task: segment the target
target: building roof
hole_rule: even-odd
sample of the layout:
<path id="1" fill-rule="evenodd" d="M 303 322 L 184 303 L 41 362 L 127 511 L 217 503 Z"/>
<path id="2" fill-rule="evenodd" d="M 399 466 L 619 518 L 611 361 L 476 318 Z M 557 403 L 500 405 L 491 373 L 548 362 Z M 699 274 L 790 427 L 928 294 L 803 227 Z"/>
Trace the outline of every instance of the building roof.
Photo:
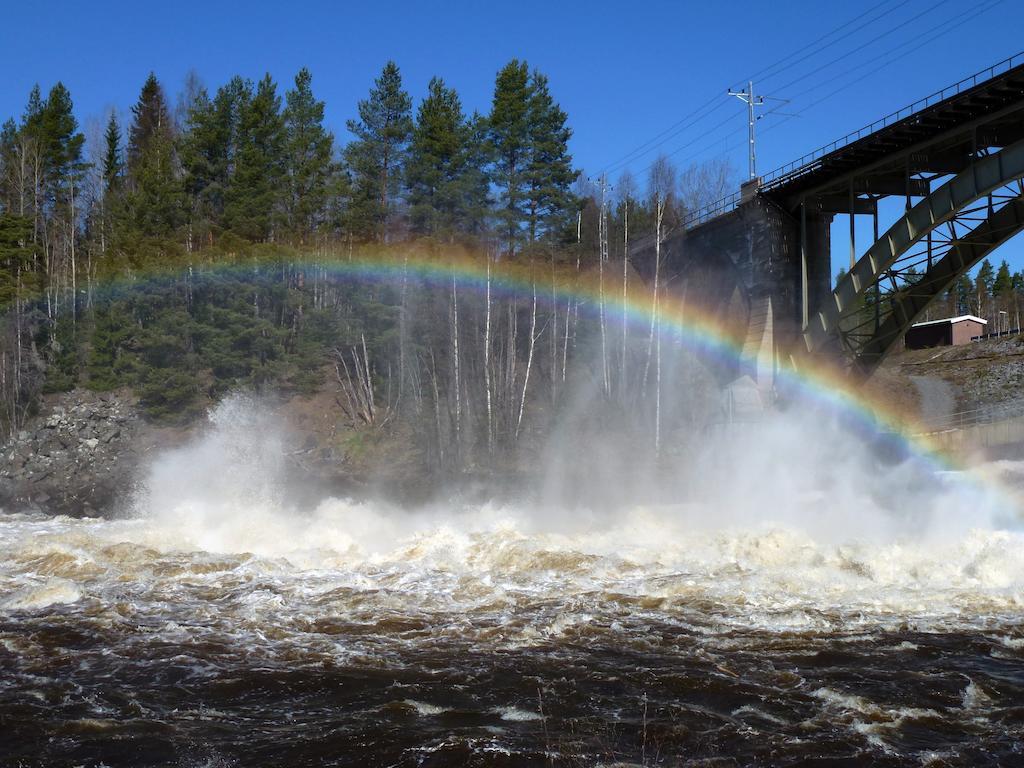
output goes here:
<path id="1" fill-rule="evenodd" d="M 973 321 L 987 326 L 987 320 L 971 315 L 964 315 L 955 317 L 916 323 L 911 326 L 913 328 L 946 323 L 953 324 L 964 321 Z"/>

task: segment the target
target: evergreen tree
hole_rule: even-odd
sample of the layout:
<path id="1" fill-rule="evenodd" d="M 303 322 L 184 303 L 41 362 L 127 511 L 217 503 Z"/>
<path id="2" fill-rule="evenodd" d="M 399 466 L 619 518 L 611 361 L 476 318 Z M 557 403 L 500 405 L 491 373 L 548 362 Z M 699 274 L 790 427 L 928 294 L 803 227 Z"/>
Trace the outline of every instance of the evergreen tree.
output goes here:
<path id="1" fill-rule="evenodd" d="M 183 174 L 183 186 L 188 202 L 189 245 L 212 238 L 212 228 L 223 209 L 222 197 L 224 185 L 220 184 L 222 165 L 226 165 L 227 147 L 222 137 L 215 109 L 206 90 L 202 88 L 194 97 L 186 113 L 181 119 L 183 131 L 178 144 Z"/>
<path id="2" fill-rule="evenodd" d="M 184 183 L 190 206 L 190 233 L 194 241 L 212 243 L 214 233 L 224 228 L 225 197 L 237 155 L 239 126 L 241 113 L 252 98 L 251 85 L 236 76 L 218 90 L 214 98 L 210 99 L 205 89 L 196 94 L 185 120 L 186 129 L 181 142 L 181 157 L 184 174 Z"/>
<path id="3" fill-rule="evenodd" d="M 468 121 L 468 136 L 465 179 L 464 184 L 466 192 L 465 207 L 463 214 L 462 230 L 467 234 L 479 236 L 485 232 L 492 201 L 490 197 L 490 179 L 487 169 L 489 163 L 488 122 L 486 117 L 474 112 Z"/>
<path id="4" fill-rule="evenodd" d="M 990 261 L 986 258 L 982 263 L 977 273 L 975 280 L 975 287 L 977 294 L 977 311 L 980 316 L 985 317 L 982 313 L 988 311 L 988 299 L 992 296 L 992 292 L 995 276 L 995 271 Z"/>
<path id="5" fill-rule="evenodd" d="M 572 169 L 572 158 L 568 151 L 568 142 L 573 132 L 567 125 L 567 116 L 551 97 L 546 76 L 535 71 L 531 77 L 528 114 L 530 157 L 526 172 L 528 191 L 528 226 L 530 242 L 535 242 L 539 237 L 555 235 L 565 230 L 574 203 L 570 187 L 580 174 Z"/>
<path id="6" fill-rule="evenodd" d="M 127 197 L 129 221 L 134 230 L 133 234 L 149 237 L 167 237 L 174 233 L 181 220 L 182 190 L 175 173 L 174 132 L 163 89 L 152 72 L 143 86 L 137 103 L 133 107 L 133 122 L 130 129 L 127 153 L 127 173 L 130 189 Z"/>
<path id="7" fill-rule="evenodd" d="M 1013 291 L 1013 282 L 1011 273 L 1007 261 L 1003 259 L 993 282 L 992 292 L 995 297 L 1002 298 L 1006 297 Z"/>
<path id="8" fill-rule="evenodd" d="M 45 171 L 43 164 L 43 143 L 42 128 L 44 104 L 39 86 L 35 84 L 30 92 L 19 130 L 19 140 L 22 156 L 21 160 L 24 165 L 27 178 L 22 179 L 22 193 L 25 199 L 25 213 L 31 210 L 33 221 L 33 242 L 39 242 L 43 221 L 42 200 Z"/>
<path id="9" fill-rule="evenodd" d="M 33 86 L 30 92 L 26 107 L 23 113 L 22 122 L 23 129 L 30 133 L 34 134 L 38 132 L 39 127 L 42 121 L 45 105 L 43 101 L 40 86 L 37 84 Z"/>
<path id="10" fill-rule="evenodd" d="M 325 214 L 328 188 L 333 168 L 332 160 L 333 136 L 323 127 L 324 103 L 315 99 L 311 89 L 311 73 L 304 67 L 295 77 L 295 88 L 287 92 L 284 119 L 286 143 L 288 193 L 285 201 L 287 226 L 304 243 L 313 233 Z"/>
<path id="11" fill-rule="evenodd" d="M 152 71 L 144 83 L 138 100 L 132 109 L 134 119 L 129 131 L 128 156 L 128 171 L 134 174 L 138 172 L 152 149 L 160 150 L 172 135 L 171 122 L 163 89 Z"/>
<path id="12" fill-rule="evenodd" d="M 227 224 L 237 235 L 257 241 L 268 241 L 273 239 L 281 194 L 281 186 L 284 173 L 284 151 L 285 135 L 280 98 L 276 92 L 276 85 L 268 73 L 258 84 L 253 97 L 244 104 L 240 115 L 237 153 L 234 170 L 227 190 L 225 214 Z"/>
<path id="13" fill-rule="evenodd" d="M 0 311 L 6 311 L 24 285 L 23 273 L 30 268 L 32 252 L 28 245 L 31 235 L 32 220 L 10 213 L 0 213 Z"/>
<path id="14" fill-rule="evenodd" d="M 5 122 L 0 129 L 0 211 L 8 213 L 20 213 L 20 184 L 18 138 L 18 128 L 12 117 Z"/>
<path id="15" fill-rule="evenodd" d="M 399 69 L 393 61 L 388 61 L 367 99 L 358 103 L 359 120 L 350 120 L 346 126 L 357 138 L 345 148 L 345 156 L 352 179 L 352 190 L 349 208 L 349 225 L 351 233 L 362 239 L 388 239 L 395 206 L 403 175 L 404 156 L 412 130 L 411 99 L 403 89 Z"/>
<path id="16" fill-rule="evenodd" d="M 1017 271 L 1012 274 L 1011 283 L 1012 290 L 1016 294 L 1024 293 L 1024 271 Z"/>
<path id="17" fill-rule="evenodd" d="M 483 172 L 476 125 L 466 120 L 457 93 L 445 86 L 443 80 L 435 77 L 430 81 L 427 98 L 421 103 L 412 136 L 406 170 L 412 228 L 414 232 L 449 239 L 458 231 L 472 233 L 477 229 L 482 208 L 486 205 L 486 177 Z"/>
<path id="18" fill-rule="evenodd" d="M 105 147 L 102 172 L 105 193 L 110 194 L 116 191 L 119 184 L 123 167 L 122 153 L 120 143 L 121 139 L 120 130 L 115 113 L 111 112 L 104 135 Z"/>
<path id="19" fill-rule="evenodd" d="M 51 90 L 43 107 L 39 122 L 39 138 L 44 178 L 44 193 L 49 206 L 68 204 L 76 186 L 80 184 L 85 168 L 82 162 L 82 151 L 84 144 L 84 135 L 79 132 L 70 94 L 59 81 Z"/>
<path id="20" fill-rule="evenodd" d="M 491 112 L 488 121 L 488 142 L 493 161 L 492 179 L 498 191 L 496 218 L 509 255 L 515 254 L 522 237 L 521 227 L 527 218 L 527 168 L 529 164 L 530 130 L 530 88 L 528 64 L 513 59 L 497 74 Z"/>
<path id="21" fill-rule="evenodd" d="M 973 284 L 969 276 L 965 274 L 960 277 L 954 284 L 954 288 L 956 300 L 956 312 L 962 315 L 975 313 Z"/>
<path id="22" fill-rule="evenodd" d="M 106 253 L 106 248 L 115 212 L 119 210 L 119 197 L 122 190 L 123 163 L 120 130 L 115 113 L 111 112 L 104 135 L 104 148 L 101 172 L 102 188 L 99 193 L 100 211 L 99 225 L 100 229 L 99 235 L 101 252 Z"/>

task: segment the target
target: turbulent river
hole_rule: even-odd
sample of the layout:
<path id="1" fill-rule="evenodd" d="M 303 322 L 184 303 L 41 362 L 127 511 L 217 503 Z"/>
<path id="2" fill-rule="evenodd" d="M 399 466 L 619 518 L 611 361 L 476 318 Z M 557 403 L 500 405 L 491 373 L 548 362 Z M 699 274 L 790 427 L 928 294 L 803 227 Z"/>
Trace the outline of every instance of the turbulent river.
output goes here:
<path id="1" fill-rule="evenodd" d="M 329 498 L 309 510 L 289 510 L 262 486 L 266 455 L 230 457 L 239 439 L 221 436 L 163 459 L 132 514 L 116 519 L 70 519 L 6 512 L 0 515 L 0 766 L 278 766 L 911 765 L 1024 765 L 1024 535 L 1014 521 L 986 511 L 967 514 L 956 491 L 933 494 L 922 514 L 895 519 L 862 500 L 836 508 L 827 497 L 765 480 L 760 516 L 736 516 L 734 500 L 627 506 L 597 513 L 532 505 L 443 505 L 414 512 Z"/>

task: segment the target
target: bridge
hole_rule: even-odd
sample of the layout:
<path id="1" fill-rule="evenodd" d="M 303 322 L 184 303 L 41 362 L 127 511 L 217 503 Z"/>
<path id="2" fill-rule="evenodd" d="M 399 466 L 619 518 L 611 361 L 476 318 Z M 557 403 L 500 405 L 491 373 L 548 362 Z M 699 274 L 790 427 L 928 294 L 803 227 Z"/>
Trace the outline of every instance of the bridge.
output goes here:
<path id="1" fill-rule="evenodd" d="M 1024 52 L 988 68 L 742 186 L 739 192 L 688 215 L 678 229 L 663 236 L 661 250 L 665 288 L 702 303 L 733 329 L 759 387 L 771 388 L 778 360 L 827 355 L 858 381 L 869 377 L 931 301 L 944 294 L 957 279 L 1024 228 Z M 832 226 L 836 215 L 848 219 L 850 271 L 832 288 Z M 654 244 L 652 239 L 635 247 L 630 258 L 645 277 L 653 276 Z M 856 222 L 866 216 L 871 221 L 871 241 L 858 243 Z"/>

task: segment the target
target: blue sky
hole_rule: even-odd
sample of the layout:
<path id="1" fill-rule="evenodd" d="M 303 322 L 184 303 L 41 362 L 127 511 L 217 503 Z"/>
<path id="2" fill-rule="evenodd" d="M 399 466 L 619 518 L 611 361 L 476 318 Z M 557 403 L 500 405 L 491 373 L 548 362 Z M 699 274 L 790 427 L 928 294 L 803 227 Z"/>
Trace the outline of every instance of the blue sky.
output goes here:
<path id="1" fill-rule="evenodd" d="M 0 117 L 20 115 L 29 89 L 37 81 L 45 90 L 60 79 L 70 88 L 82 126 L 97 124 L 108 109 L 128 110 L 149 70 L 155 71 L 173 100 L 190 69 L 212 90 L 236 73 L 255 79 L 268 72 L 285 88 L 302 65 L 313 71 L 315 93 L 327 102 L 327 121 L 340 139 L 348 138 L 344 126 L 387 58 L 395 58 L 417 103 L 432 75 L 440 75 L 460 92 L 467 110 L 488 110 L 495 72 L 512 57 L 525 59 L 549 76 L 554 94 L 569 115 L 574 131 L 572 149 L 577 165 L 593 175 L 610 165 L 614 179 L 628 153 L 675 125 L 650 151 L 625 164 L 641 178 L 657 151 L 664 151 L 681 165 L 725 154 L 742 176 L 746 170 L 744 106 L 725 92 L 756 73 L 755 90 L 792 101 L 780 109 L 801 117 L 768 116 L 759 122 L 758 170 L 767 171 L 913 101 L 1024 49 L 1024 3 L 1019 0 L 856 0 L 841 3 L 816 0 L 734 0 L 730 2 L 461 2 L 435 3 L 249 2 L 244 4 L 181 0 L 172 4 L 51 2 L 14 4 L 4 10 L 0 38 L 0 59 L 5 75 L 0 95 Z M 1014 242 L 1000 254 L 1024 269 L 1024 247 Z M 683 119 L 702 108 L 706 118 L 695 122 Z"/>

